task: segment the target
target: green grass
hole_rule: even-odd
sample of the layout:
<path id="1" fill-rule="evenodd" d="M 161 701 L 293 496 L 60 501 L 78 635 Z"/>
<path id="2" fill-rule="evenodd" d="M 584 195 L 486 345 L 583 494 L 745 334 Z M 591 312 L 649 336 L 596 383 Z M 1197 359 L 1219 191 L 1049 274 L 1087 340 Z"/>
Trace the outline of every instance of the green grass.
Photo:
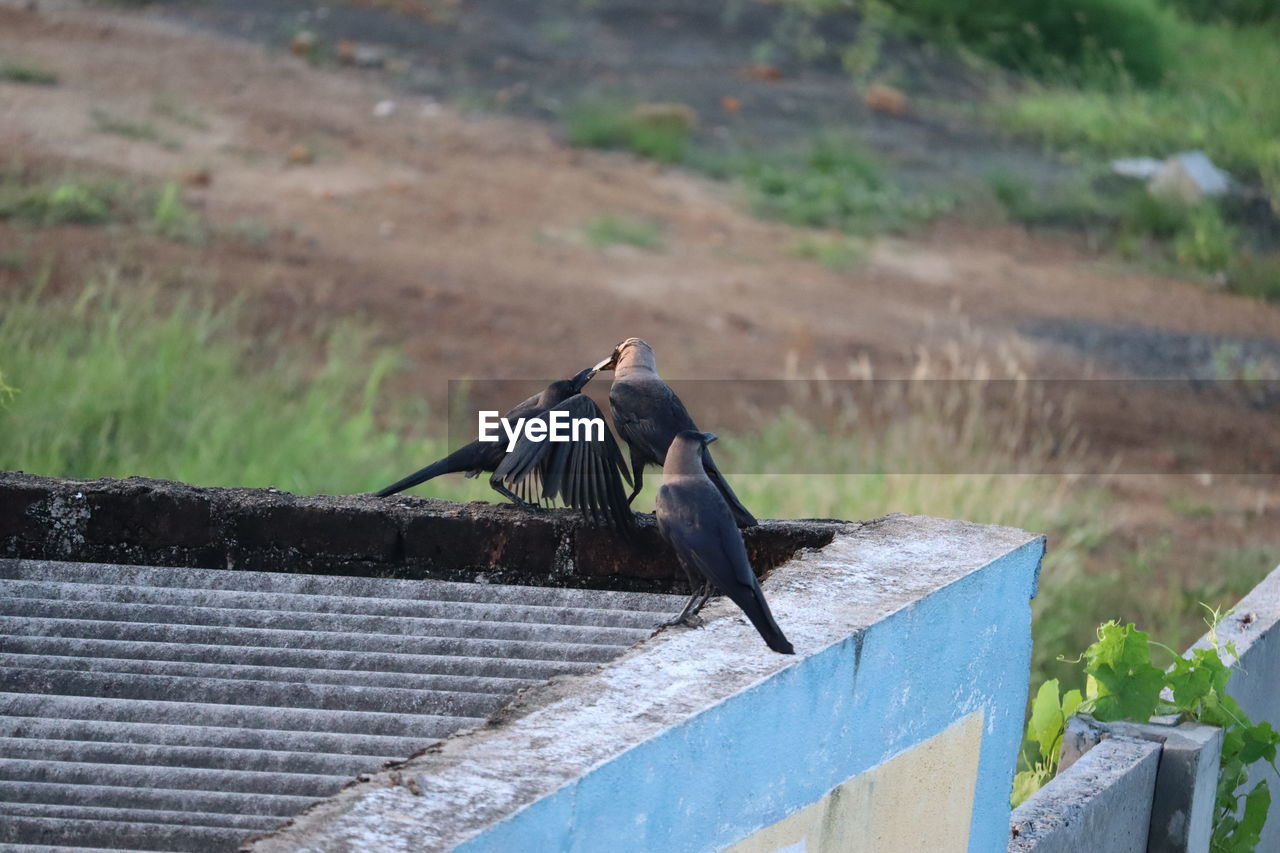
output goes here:
<path id="1" fill-rule="evenodd" d="M 1211 200 L 1190 206 L 1179 200 L 1154 196 L 1140 186 L 1097 188 L 1100 181 L 1084 176 L 1035 191 L 1017 175 L 999 174 L 988 177 L 990 188 L 1009 219 L 1031 226 L 1082 230 L 1129 258 L 1143 255 L 1206 272 L 1230 271 L 1234 268 L 1240 245 L 1239 231 L 1228 223 L 1221 207 Z"/>
<path id="2" fill-rule="evenodd" d="M 868 235 L 887 230 L 897 231 L 940 215 L 952 207 L 949 199 L 907 194 L 885 175 L 877 160 L 855 140 L 832 134 L 820 134 L 804 145 L 791 150 L 764 154 L 753 151 L 740 151 L 722 155 L 704 155 L 699 165 L 716 177 L 738 180 L 752 209 L 761 216 L 804 227 L 832 228 L 854 234 Z"/>
<path id="3" fill-rule="evenodd" d="M 597 249 L 618 245 L 625 245 L 652 251 L 661 250 L 663 243 L 664 226 L 661 221 L 614 215 L 604 215 L 591 220 L 584 225 L 583 230 L 588 242 Z"/>
<path id="4" fill-rule="evenodd" d="M 579 147 L 625 150 L 663 163 L 675 163 L 684 159 L 692 130 L 691 123 L 676 110 L 668 115 L 645 116 L 637 113 L 636 107 L 629 104 L 599 101 L 580 104 L 569 111 L 567 118 L 567 134 L 570 144 Z"/>
<path id="5" fill-rule="evenodd" d="M 813 260 L 834 271 L 843 271 L 861 262 L 866 258 L 868 247 L 866 243 L 855 238 L 808 235 L 797 240 L 790 248 L 792 254 L 799 257 Z"/>
<path id="6" fill-rule="evenodd" d="M 1128 88 L 1109 90 L 1052 84 L 1017 93 L 997 103 L 994 115 L 999 124 L 1017 134 L 1034 139 L 1055 150 L 1080 151 L 1103 156 L 1165 156 L 1187 149 L 1203 148 L 1215 162 L 1246 180 L 1261 180 L 1273 196 L 1280 195 L 1280 99 L 1275 96 L 1275 80 L 1280 79 L 1280 28 L 1274 25 L 1237 29 L 1221 26 L 1181 26 L 1178 45 L 1185 58 L 1161 87 L 1147 90 Z"/>
<path id="7" fill-rule="evenodd" d="M 32 85 L 40 85 L 49 86 L 56 85 L 59 81 L 56 74 L 33 66 L 13 63 L 0 62 L 0 82 L 8 82 Z"/>
<path id="8" fill-rule="evenodd" d="M 1228 271 L 1228 283 L 1233 290 L 1242 294 L 1270 300 L 1280 300 L 1280 253 L 1257 254 L 1246 252 L 1234 257 Z"/>
<path id="9" fill-rule="evenodd" d="M 412 428 L 425 415 L 420 406 L 388 404 L 380 392 L 398 357 L 373 347 L 359 328 L 335 327 L 299 344 L 245 334 L 243 310 L 191 296 L 170 297 L 156 285 L 107 273 L 77 295 L 53 298 L 9 293 L 0 301 L 0 369 L 13 394 L 0 408 L 0 468 L 71 477 L 146 475 L 208 485 L 272 486 L 299 493 L 368 491 L 386 484 L 439 454 L 443 443 L 424 439 Z M 453 483 L 441 483 L 433 494 L 470 494 Z"/>
<path id="10" fill-rule="evenodd" d="M 101 225 L 113 220 L 119 196 L 117 186 L 110 182 L 67 179 L 31 182 L 10 178 L 0 184 L 0 219 L 14 219 L 46 227 L 68 224 Z"/>
<path id="11" fill-rule="evenodd" d="M 1096 626 L 1110 619 L 1133 622 L 1175 649 L 1184 649 L 1205 632 L 1205 605 L 1228 610 L 1278 563 L 1277 551 L 1266 548 L 1224 549 L 1216 553 L 1200 577 L 1186 581 L 1166 575 L 1161 568 L 1168 563 L 1171 546 L 1168 540 L 1156 538 L 1129 543 L 1113 543 L 1087 567 L 1074 559 L 1047 565 L 1041 575 L 1040 593 L 1034 604 L 1033 684 L 1047 677 L 1074 681 L 1076 664 L 1057 660 L 1058 655 L 1075 655 L 1093 640 Z"/>
<path id="12" fill-rule="evenodd" d="M 205 227 L 201 217 L 183 203 L 180 185 L 172 181 L 156 187 L 102 179 L 84 179 L 75 177 L 39 178 L 11 175 L 0 183 L 0 219 L 10 219 L 41 227 L 52 227 L 70 224 L 100 226 L 114 223 L 134 225 L 166 238 L 180 242 L 199 243 L 205 238 Z"/>
<path id="13" fill-rule="evenodd" d="M 152 143 L 167 150 L 175 151 L 181 149 L 182 145 L 180 140 L 162 131 L 152 123 L 111 112 L 96 107 L 90 114 L 94 128 L 100 132 L 111 134 L 132 140 Z"/>
<path id="14" fill-rule="evenodd" d="M 204 228 L 199 216 L 189 209 L 183 202 L 179 185 L 175 182 L 169 180 L 161 189 L 152 209 L 149 225 L 157 234 L 179 242 L 200 243 L 204 238 Z"/>

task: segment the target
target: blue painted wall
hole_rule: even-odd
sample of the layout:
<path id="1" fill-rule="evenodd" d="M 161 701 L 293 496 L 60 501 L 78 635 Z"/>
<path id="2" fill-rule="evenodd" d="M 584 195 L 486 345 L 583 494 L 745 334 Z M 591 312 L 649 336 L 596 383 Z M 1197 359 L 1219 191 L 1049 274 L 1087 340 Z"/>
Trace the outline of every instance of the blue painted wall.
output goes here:
<path id="1" fill-rule="evenodd" d="M 1009 796 L 1021 735 L 1031 650 L 1030 609 L 1044 543 L 1037 539 L 838 644 L 811 655 L 752 688 L 635 747 L 456 848 L 463 853 L 508 853 L 512 851 L 672 851 L 715 851 L 728 846 L 820 799 L 834 787 L 935 735 L 976 709 L 985 715 L 969 847 L 971 853 L 1005 850 L 1008 830 Z"/>

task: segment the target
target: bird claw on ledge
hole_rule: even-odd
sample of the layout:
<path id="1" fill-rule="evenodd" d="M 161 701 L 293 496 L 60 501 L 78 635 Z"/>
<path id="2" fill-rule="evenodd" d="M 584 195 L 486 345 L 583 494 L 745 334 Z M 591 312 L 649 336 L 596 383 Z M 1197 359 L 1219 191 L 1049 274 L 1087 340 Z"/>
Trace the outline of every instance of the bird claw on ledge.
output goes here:
<path id="1" fill-rule="evenodd" d="M 693 629 L 702 627 L 705 623 L 701 617 L 694 614 L 690 614 L 660 623 L 659 628 L 682 626 Z"/>

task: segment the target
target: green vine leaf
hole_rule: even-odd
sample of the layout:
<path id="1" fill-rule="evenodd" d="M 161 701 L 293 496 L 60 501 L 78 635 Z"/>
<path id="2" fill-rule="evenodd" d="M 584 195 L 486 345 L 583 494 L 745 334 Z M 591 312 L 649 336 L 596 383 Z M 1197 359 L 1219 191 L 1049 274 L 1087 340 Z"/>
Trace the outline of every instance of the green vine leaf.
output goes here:
<path id="1" fill-rule="evenodd" d="M 1086 684 L 1085 698 L 1075 689 L 1061 695 L 1057 679 L 1042 684 L 1032 702 L 1020 772 L 1016 773 L 1012 801 L 1015 807 L 1055 776 L 1067 720 L 1080 709 L 1104 721 L 1127 719 L 1145 723 L 1155 713 L 1170 714 L 1220 727 L 1224 734 L 1215 800 L 1211 853 L 1256 853 L 1272 799 L 1267 780 L 1259 780 L 1245 792 L 1250 782 L 1250 767 L 1264 761 L 1275 770 L 1280 734 L 1268 721 L 1254 724 L 1227 689 L 1234 668 L 1223 657 L 1223 651 L 1232 662 L 1239 658 L 1234 644 L 1218 642 L 1217 628 L 1224 614 L 1212 610 L 1208 647 L 1194 649 L 1184 656 L 1165 646 L 1151 643 L 1148 635 L 1131 624 L 1107 623 L 1099 627 L 1097 640 L 1083 655 Z M 1167 670 L 1161 671 L 1149 659 L 1152 645 L 1170 653 L 1174 660 Z M 1032 760 L 1031 752 L 1038 752 L 1038 760 Z"/>
<path id="2" fill-rule="evenodd" d="M 1262 759 L 1274 763 L 1277 753 L 1277 745 L 1280 741 L 1280 734 L 1273 728 L 1269 722 L 1264 721 L 1254 726 L 1244 726 L 1241 733 L 1243 742 L 1239 755 L 1240 759 L 1247 765 Z"/>
<path id="3" fill-rule="evenodd" d="M 1094 716 L 1103 721 L 1128 719 L 1147 721 L 1160 707 L 1160 695 L 1165 683 L 1164 673 L 1150 662 L 1149 634 L 1137 630 L 1132 623 L 1123 626 L 1113 621 L 1099 627 L 1098 640 L 1085 652 L 1086 672 L 1089 676 L 1088 687 Z"/>
<path id="4" fill-rule="evenodd" d="M 1054 754 L 1056 744 L 1060 743 L 1064 722 L 1059 695 L 1059 681 L 1053 678 L 1042 685 L 1032 703 L 1027 732 L 1028 738 L 1039 746 L 1039 755 L 1043 759 Z"/>

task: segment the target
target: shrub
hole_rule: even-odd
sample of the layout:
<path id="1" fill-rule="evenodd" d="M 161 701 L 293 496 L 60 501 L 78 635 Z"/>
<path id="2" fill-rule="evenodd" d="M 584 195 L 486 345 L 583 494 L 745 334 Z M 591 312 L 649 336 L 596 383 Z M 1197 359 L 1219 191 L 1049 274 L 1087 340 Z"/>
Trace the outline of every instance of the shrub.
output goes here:
<path id="1" fill-rule="evenodd" d="M 1061 76 L 1086 81 L 1111 80 L 1115 71 L 1146 87 L 1159 83 L 1173 62 L 1171 43 L 1173 22 L 1153 0 L 974 0 L 968 3 L 956 3 L 951 0 L 887 0 L 889 6 L 911 23 L 934 36 L 951 37 L 1007 67 L 1044 76 Z"/>
<path id="2" fill-rule="evenodd" d="M 1204 23 L 1209 22 L 1221 22 L 1237 25 L 1257 24 L 1272 20 L 1280 19 L 1280 4 L 1272 0 L 1163 0 L 1166 4 L 1193 20 Z"/>

